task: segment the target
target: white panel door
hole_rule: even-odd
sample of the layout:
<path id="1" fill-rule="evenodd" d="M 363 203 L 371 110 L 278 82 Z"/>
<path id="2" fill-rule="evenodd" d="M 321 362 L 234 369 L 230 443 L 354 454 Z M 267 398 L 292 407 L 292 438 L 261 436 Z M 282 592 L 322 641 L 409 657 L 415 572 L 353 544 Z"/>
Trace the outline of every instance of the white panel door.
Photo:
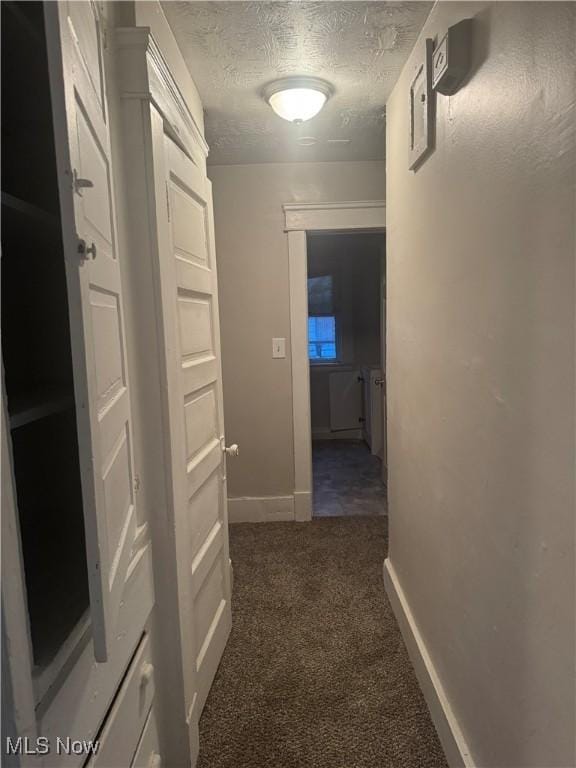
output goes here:
<path id="1" fill-rule="evenodd" d="M 218 299 L 214 241 L 211 185 L 204 172 L 166 135 L 156 142 L 156 152 L 162 155 L 155 162 L 160 203 L 159 212 L 161 237 L 160 268 L 162 313 L 167 361 L 167 384 L 173 483 L 174 519 L 181 563 L 180 605 L 184 653 L 190 656 L 184 660 L 186 699 L 189 719 L 199 717 L 231 629 L 230 580 Z"/>
<path id="2" fill-rule="evenodd" d="M 80 456 L 94 646 L 96 661 L 107 661 L 115 635 L 116 622 L 135 534 L 136 520 L 134 495 L 130 405 L 124 334 L 120 267 L 118 259 L 113 200 L 111 159 L 103 58 L 103 26 L 99 6 L 88 0 L 84 2 L 45 3 L 45 10 L 65 255 L 67 274 Z"/>

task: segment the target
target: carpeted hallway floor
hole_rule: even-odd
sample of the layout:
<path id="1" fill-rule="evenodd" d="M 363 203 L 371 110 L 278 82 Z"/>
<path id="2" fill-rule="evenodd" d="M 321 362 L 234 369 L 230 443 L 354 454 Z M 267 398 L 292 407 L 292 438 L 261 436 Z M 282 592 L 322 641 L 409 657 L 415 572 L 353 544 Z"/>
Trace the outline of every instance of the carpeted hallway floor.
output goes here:
<path id="1" fill-rule="evenodd" d="M 323 518 L 308 523 L 239 524 L 231 526 L 231 555 L 234 565 L 233 630 L 200 723 L 201 751 L 198 768 L 446 768 L 447 765 L 383 588 L 382 565 L 386 550 L 386 519 L 381 517 Z"/>

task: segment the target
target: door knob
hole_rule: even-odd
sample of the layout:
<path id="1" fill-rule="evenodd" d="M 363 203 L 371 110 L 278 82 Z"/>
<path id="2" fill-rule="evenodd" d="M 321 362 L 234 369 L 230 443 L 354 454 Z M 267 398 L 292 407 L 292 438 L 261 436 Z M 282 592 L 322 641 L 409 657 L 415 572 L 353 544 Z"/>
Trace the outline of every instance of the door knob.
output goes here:
<path id="1" fill-rule="evenodd" d="M 141 685 L 146 685 L 152 678 L 154 670 L 154 666 L 149 662 L 144 662 L 141 667 Z"/>
<path id="2" fill-rule="evenodd" d="M 381 386 L 385 383 L 385 379 L 383 378 L 378 378 L 374 379 L 374 384 L 378 386 Z"/>
<path id="3" fill-rule="evenodd" d="M 237 444 L 233 444 L 229 446 L 223 446 L 223 450 L 226 455 L 231 456 L 238 456 L 239 454 L 239 448 Z"/>
<path id="4" fill-rule="evenodd" d="M 84 239 L 79 239 L 78 244 L 78 254 L 82 260 L 87 261 L 90 256 L 95 260 L 97 251 L 95 243 L 92 243 L 89 247 Z"/>

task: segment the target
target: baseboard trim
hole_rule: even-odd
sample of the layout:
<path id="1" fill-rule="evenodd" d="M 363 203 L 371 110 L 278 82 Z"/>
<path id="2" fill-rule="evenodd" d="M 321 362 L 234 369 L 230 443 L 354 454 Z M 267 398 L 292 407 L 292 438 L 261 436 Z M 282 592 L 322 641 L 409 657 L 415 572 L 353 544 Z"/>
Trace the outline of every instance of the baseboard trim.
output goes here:
<path id="1" fill-rule="evenodd" d="M 298 522 L 306 522 L 312 520 L 312 493 L 308 491 L 295 491 L 294 496 L 294 519 Z"/>
<path id="2" fill-rule="evenodd" d="M 476 766 L 440 680 L 415 621 L 409 605 L 392 564 L 388 558 L 384 562 L 383 572 L 385 588 L 403 636 L 406 646 L 446 756 L 450 768 L 476 768 Z"/>
<path id="3" fill-rule="evenodd" d="M 294 496 L 290 496 L 262 497 L 236 497 L 228 498 L 228 517 L 229 523 L 256 522 L 295 521 L 295 509 Z"/>

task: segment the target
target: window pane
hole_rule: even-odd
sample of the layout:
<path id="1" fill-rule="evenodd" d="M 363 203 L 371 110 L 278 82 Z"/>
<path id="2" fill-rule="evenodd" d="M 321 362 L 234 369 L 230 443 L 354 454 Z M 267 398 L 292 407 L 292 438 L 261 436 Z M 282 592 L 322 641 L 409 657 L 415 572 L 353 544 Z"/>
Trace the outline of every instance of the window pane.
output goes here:
<path id="1" fill-rule="evenodd" d="M 309 317 L 308 322 L 309 356 L 311 360 L 337 360 L 335 316 L 322 316 L 320 317 Z"/>
<path id="2" fill-rule="evenodd" d="M 323 276 L 313 277 L 308 278 L 308 293 L 309 315 L 330 315 L 334 312 L 333 305 L 333 282 L 331 274 Z"/>

